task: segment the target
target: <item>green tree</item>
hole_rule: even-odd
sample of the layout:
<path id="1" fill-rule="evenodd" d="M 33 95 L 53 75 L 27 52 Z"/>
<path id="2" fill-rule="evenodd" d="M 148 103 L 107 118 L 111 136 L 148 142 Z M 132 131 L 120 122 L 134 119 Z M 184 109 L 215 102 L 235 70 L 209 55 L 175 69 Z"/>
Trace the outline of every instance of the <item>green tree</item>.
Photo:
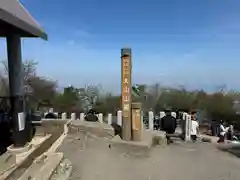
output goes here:
<path id="1" fill-rule="evenodd" d="M 72 86 L 71 86 L 64 88 L 64 92 L 56 95 L 54 101 L 54 105 L 57 110 L 58 111 L 65 112 L 69 112 L 73 110 L 82 109 L 81 104 L 80 102 L 78 89 Z"/>
<path id="2" fill-rule="evenodd" d="M 106 110 L 106 113 L 109 113 L 116 114 L 117 110 L 120 110 L 121 108 L 121 96 L 113 95 L 110 93 L 109 93 L 105 96 L 105 100 L 104 102 Z"/>
<path id="3" fill-rule="evenodd" d="M 224 116 L 227 115 L 233 114 L 235 113 L 233 109 L 233 101 L 230 97 L 218 92 L 208 96 L 208 97 L 205 102 L 205 107 L 210 115 L 215 118 L 219 118 L 224 115 Z"/>

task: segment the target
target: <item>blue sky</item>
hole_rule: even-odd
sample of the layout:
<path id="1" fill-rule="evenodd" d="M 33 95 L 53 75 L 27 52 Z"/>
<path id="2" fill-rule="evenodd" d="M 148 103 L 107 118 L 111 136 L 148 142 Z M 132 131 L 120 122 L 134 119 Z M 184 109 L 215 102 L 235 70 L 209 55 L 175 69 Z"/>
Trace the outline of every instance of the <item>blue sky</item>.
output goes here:
<path id="1" fill-rule="evenodd" d="M 49 38 L 46 42 L 40 39 L 23 39 L 23 59 L 33 59 L 38 61 L 38 73 L 58 81 L 59 86 L 70 84 L 81 87 L 86 84 L 102 84 L 103 88 L 109 91 L 120 92 L 120 48 L 125 47 L 131 47 L 133 52 L 133 83 L 157 83 L 174 86 L 183 85 L 189 88 L 203 88 L 209 90 L 215 90 L 218 85 L 225 84 L 232 89 L 240 89 L 240 72 L 238 72 L 240 65 L 239 59 L 240 55 L 240 0 L 140 0 L 136 1 L 130 0 L 115 1 L 111 0 L 73 0 L 69 1 L 63 0 L 20 0 L 48 34 Z M 6 59 L 6 51 L 4 41 L 0 41 L 0 59 Z"/>

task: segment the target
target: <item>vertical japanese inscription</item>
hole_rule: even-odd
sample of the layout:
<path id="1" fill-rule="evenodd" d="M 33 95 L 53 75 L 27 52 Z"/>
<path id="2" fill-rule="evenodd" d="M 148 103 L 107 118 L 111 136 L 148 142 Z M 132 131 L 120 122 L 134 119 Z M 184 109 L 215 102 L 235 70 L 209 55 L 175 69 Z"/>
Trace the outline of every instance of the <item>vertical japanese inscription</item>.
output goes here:
<path id="1" fill-rule="evenodd" d="M 131 57 L 129 56 L 126 56 L 122 57 L 122 103 L 123 117 L 130 118 L 131 118 L 130 116 L 131 112 L 130 114 L 131 108 L 130 110 L 131 104 Z"/>

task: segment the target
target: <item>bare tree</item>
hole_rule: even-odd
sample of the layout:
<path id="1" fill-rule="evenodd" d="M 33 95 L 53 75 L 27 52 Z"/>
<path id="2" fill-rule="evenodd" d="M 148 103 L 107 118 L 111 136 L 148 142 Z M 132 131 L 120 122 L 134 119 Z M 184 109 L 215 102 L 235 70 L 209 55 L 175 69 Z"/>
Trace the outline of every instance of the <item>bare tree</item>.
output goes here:
<path id="1" fill-rule="evenodd" d="M 79 92 L 79 96 L 85 107 L 85 108 L 91 106 L 93 106 L 100 97 L 100 86 L 94 85 L 86 85 L 85 88 L 80 90 Z"/>
<path id="2" fill-rule="evenodd" d="M 157 103 L 162 92 L 163 92 L 161 88 L 160 90 L 160 86 L 159 84 L 155 84 L 153 85 L 152 85 L 147 88 L 147 92 L 146 103 L 148 105 L 146 105 L 148 109 L 155 109 L 155 107 Z"/>
<path id="3" fill-rule="evenodd" d="M 37 76 L 36 75 L 36 70 L 37 62 L 36 62 L 32 60 L 27 60 L 23 62 L 23 78 L 25 90 L 26 91 L 28 92 L 31 91 L 31 87 L 29 85 L 29 78 Z M 8 79 L 9 73 L 8 75 L 9 71 L 8 64 L 6 60 L 4 60 L 3 62 L 2 60 L 3 72 L 5 72 L 1 75 L 3 76 L 2 79 L 4 79 L 5 83 L 5 85 L 9 86 L 8 85 Z"/>
<path id="4" fill-rule="evenodd" d="M 56 86 L 56 82 L 47 79 L 42 77 L 37 76 L 36 71 L 37 66 L 37 62 L 36 62 L 32 60 L 27 60 L 23 62 L 23 79 L 24 83 L 25 93 L 26 94 L 30 95 L 31 102 L 35 104 L 38 104 L 39 102 L 48 100 L 53 98 L 55 93 Z M 9 94 L 8 71 L 9 71 L 7 61 L 2 61 L 3 72 L 0 77 L 1 89 L 0 88 L 1 95 L 6 96 Z"/>
<path id="5" fill-rule="evenodd" d="M 224 94 L 226 94 L 227 90 L 227 85 L 226 84 L 222 84 L 218 86 L 217 87 L 217 92 Z"/>
<path id="6" fill-rule="evenodd" d="M 8 80 L 4 75 L 0 74 L 0 96 L 6 96 L 8 93 L 7 94 L 8 90 Z"/>

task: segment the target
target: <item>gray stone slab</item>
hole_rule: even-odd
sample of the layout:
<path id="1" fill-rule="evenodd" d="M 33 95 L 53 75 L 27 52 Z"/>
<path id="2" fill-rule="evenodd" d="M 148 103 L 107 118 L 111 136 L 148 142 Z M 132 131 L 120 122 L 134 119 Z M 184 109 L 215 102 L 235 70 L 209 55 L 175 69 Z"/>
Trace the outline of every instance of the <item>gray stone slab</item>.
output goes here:
<path id="1" fill-rule="evenodd" d="M 114 129 L 109 125 L 105 123 L 93 122 L 89 122 L 85 121 L 75 120 L 76 121 L 72 121 L 69 125 L 69 134 L 72 134 L 80 132 L 83 133 L 90 133 L 99 137 L 109 138 L 110 139 L 114 137 Z"/>

